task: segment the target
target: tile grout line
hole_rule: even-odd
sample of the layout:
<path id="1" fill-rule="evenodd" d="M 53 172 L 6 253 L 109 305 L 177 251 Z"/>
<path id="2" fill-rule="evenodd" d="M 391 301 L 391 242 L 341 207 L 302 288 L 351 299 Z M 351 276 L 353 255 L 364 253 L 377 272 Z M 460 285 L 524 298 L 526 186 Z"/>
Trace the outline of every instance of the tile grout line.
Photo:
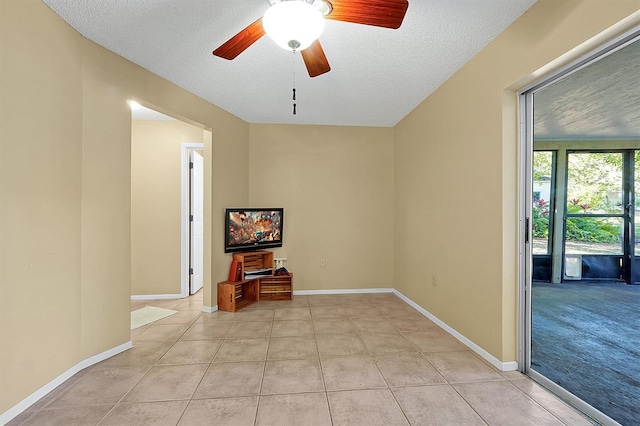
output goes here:
<path id="1" fill-rule="evenodd" d="M 225 339 L 220 339 L 220 342 L 217 347 L 203 375 L 198 383 L 195 387 L 185 407 L 176 424 L 179 424 L 193 400 L 194 396 L 210 369 L 216 356 L 220 350 Z M 185 331 L 185 333 L 194 325 L 197 320 L 202 317 L 202 312 L 191 324 Z M 226 336 L 230 332 L 231 326 L 225 335 Z M 175 342 L 177 343 L 184 334 Z"/>
<path id="2" fill-rule="evenodd" d="M 149 368 L 141 378 L 123 395 L 120 399 L 98 423 L 98 425 L 104 421 L 124 400 L 129 393 L 142 381 L 151 370 L 155 367 L 164 366 L 161 364 L 159 364 L 160 360 L 167 354 L 184 335 L 197 321 L 201 317 L 202 313 L 198 314 L 200 315 L 196 315 L 194 319 L 190 322 L 188 322 L 188 325 L 182 333 L 176 339 L 161 355 Z M 189 405 L 191 399 L 190 397 L 182 412 L 176 424 L 180 421 Z M 154 325 L 157 321 L 151 324 Z"/>
<path id="3" fill-rule="evenodd" d="M 505 381 L 520 392 L 527 398 L 537 405 L 562 424 L 567 424 L 564 422 L 550 411 L 544 406 L 534 398 L 515 385 L 505 378 Z"/>
<path id="4" fill-rule="evenodd" d="M 313 321 L 311 319 L 312 329 L 313 333 L 314 331 L 313 337 L 318 355 L 318 361 L 320 368 L 320 373 L 322 381 L 325 399 L 327 407 L 329 414 L 329 420 L 333 426 L 333 419 L 331 407 L 329 400 L 324 374 L 324 370 L 322 360 L 320 357 L 318 343 L 316 338 L 315 329 L 313 325 Z"/>
<path id="5" fill-rule="evenodd" d="M 404 417 L 407 422 L 407 424 L 411 425 L 411 423 L 407 415 L 402 407 L 388 382 L 378 364 L 374 355 L 372 353 L 371 357 L 372 361 L 376 367 L 380 376 L 383 380 L 387 387 L 387 389 L 391 395 L 396 404 L 402 413 Z"/>
<path id="6" fill-rule="evenodd" d="M 269 348 L 271 343 L 271 332 L 268 337 L 267 347 L 265 353 L 263 362 L 262 375 L 258 392 L 257 399 L 256 410 L 254 418 L 254 426 L 257 425 L 258 415 L 260 407 L 262 400 L 262 391 L 264 383 L 264 379 L 266 372 Z M 273 320 L 272 323 L 271 330 L 272 332 L 273 326 Z M 275 309 L 274 311 L 274 317 L 275 315 Z"/>
<path id="7" fill-rule="evenodd" d="M 489 425 L 488 421 L 473 407 L 470 403 L 458 390 L 454 385 L 456 383 L 451 383 L 450 381 L 445 378 L 447 382 L 447 384 L 454 392 L 460 396 L 460 397 L 469 408 L 487 425 Z M 463 382 L 458 382 L 461 383 L 465 383 Z"/>
<path id="8" fill-rule="evenodd" d="M 176 339 L 158 358 L 153 364 L 151 364 L 145 373 L 141 377 L 114 405 L 97 424 L 98 425 L 106 420 L 114 410 L 123 402 L 126 397 L 147 375 L 154 367 L 161 367 L 165 365 L 159 364 L 160 360 L 167 354 L 184 335 L 197 321 L 202 315 L 201 311 L 191 322 L 187 322 L 188 325 L 185 329 Z M 189 398 L 185 407 L 178 420 L 178 423 L 183 416 L 187 409 L 192 398 Z M 159 320 L 152 323 L 149 328 L 157 323 Z M 144 402 L 152 402 L 150 401 L 141 401 Z M 177 311 L 181 313 L 185 311 Z"/>

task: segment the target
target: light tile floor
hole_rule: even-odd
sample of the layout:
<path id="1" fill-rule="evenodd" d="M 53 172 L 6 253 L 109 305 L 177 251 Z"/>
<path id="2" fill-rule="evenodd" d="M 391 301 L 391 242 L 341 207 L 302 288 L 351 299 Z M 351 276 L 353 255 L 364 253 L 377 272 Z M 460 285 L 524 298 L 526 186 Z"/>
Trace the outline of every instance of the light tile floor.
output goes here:
<path id="1" fill-rule="evenodd" d="M 587 425 L 591 423 L 531 380 L 517 372 L 501 373 L 485 362 L 436 325 L 391 293 L 297 296 L 291 301 L 259 302 L 237 313 L 221 312 L 201 313 L 201 294 L 185 300 L 165 300 L 132 302 L 132 310 L 150 305 L 179 310 L 177 314 L 132 331 L 133 348 L 78 373 L 12 421 L 9 425 L 205 425 L 417 425 Z"/>

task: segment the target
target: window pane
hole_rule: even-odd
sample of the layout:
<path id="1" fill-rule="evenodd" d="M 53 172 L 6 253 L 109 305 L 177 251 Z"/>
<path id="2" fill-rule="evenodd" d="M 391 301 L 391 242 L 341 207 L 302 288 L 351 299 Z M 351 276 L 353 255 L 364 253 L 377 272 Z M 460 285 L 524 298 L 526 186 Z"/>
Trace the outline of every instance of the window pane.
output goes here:
<path id="1" fill-rule="evenodd" d="M 623 237 L 622 232 L 623 226 L 623 218 L 604 218 L 600 217 L 596 218 L 584 217 L 571 217 L 566 220 L 565 254 L 608 254 L 619 255 L 623 253 Z"/>
<path id="2" fill-rule="evenodd" d="M 533 197 L 532 212 L 533 254 L 549 254 L 549 217 L 551 194 L 551 190 L 553 157 L 553 153 L 549 151 L 536 151 L 533 155 Z"/>
<path id="3" fill-rule="evenodd" d="M 623 214 L 622 195 L 622 153 L 570 153 L 568 157 L 567 204 L 567 214 L 579 213 L 618 214 Z"/>

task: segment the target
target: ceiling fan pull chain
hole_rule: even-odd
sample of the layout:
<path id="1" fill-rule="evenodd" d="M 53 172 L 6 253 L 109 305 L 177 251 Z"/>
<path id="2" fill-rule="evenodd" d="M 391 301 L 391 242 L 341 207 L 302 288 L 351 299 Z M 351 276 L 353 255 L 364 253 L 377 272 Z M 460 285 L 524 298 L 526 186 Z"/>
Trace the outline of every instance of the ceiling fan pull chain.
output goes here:
<path id="1" fill-rule="evenodd" d="M 295 69 L 295 56 L 296 50 L 293 50 L 293 63 L 292 61 L 293 67 L 293 87 L 292 92 L 293 108 L 293 115 L 296 115 L 296 90 L 295 86 L 296 81 L 295 76 L 296 78 Z"/>
<path id="2" fill-rule="evenodd" d="M 293 88 L 293 101 L 295 101 L 296 101 L 296 90 L 297 89 Z M 296 103 L 294 102 L 293 105 L 293 115 L 296 115 Z"/>

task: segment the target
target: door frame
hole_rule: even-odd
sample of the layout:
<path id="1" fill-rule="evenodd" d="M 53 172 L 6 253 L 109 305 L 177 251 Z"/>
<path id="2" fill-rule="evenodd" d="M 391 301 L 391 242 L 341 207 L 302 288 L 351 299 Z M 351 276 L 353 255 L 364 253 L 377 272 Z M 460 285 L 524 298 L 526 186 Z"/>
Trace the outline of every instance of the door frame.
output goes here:
<path id="1" fill-rule="evenodd" d="M 192 295 L 204 287 L 204 155 L 196 150 L 190 150 L 190 183 L 189 187 L 190 193 L 190 209 L 189 213 L 190 245 L 191 252 L 189 258 L 189 294 Z"/>
<path id="2" fill-rule="evenodd" d="M 189 296 L 189 282 L 190 244 L 190 223 L 189 219 L 190 203 L 190 157 L 189 152 L 192 150 L 204 150 L 204 143 L 182 143 L 181 146 L 181 297 L 185 298 Z"/>

